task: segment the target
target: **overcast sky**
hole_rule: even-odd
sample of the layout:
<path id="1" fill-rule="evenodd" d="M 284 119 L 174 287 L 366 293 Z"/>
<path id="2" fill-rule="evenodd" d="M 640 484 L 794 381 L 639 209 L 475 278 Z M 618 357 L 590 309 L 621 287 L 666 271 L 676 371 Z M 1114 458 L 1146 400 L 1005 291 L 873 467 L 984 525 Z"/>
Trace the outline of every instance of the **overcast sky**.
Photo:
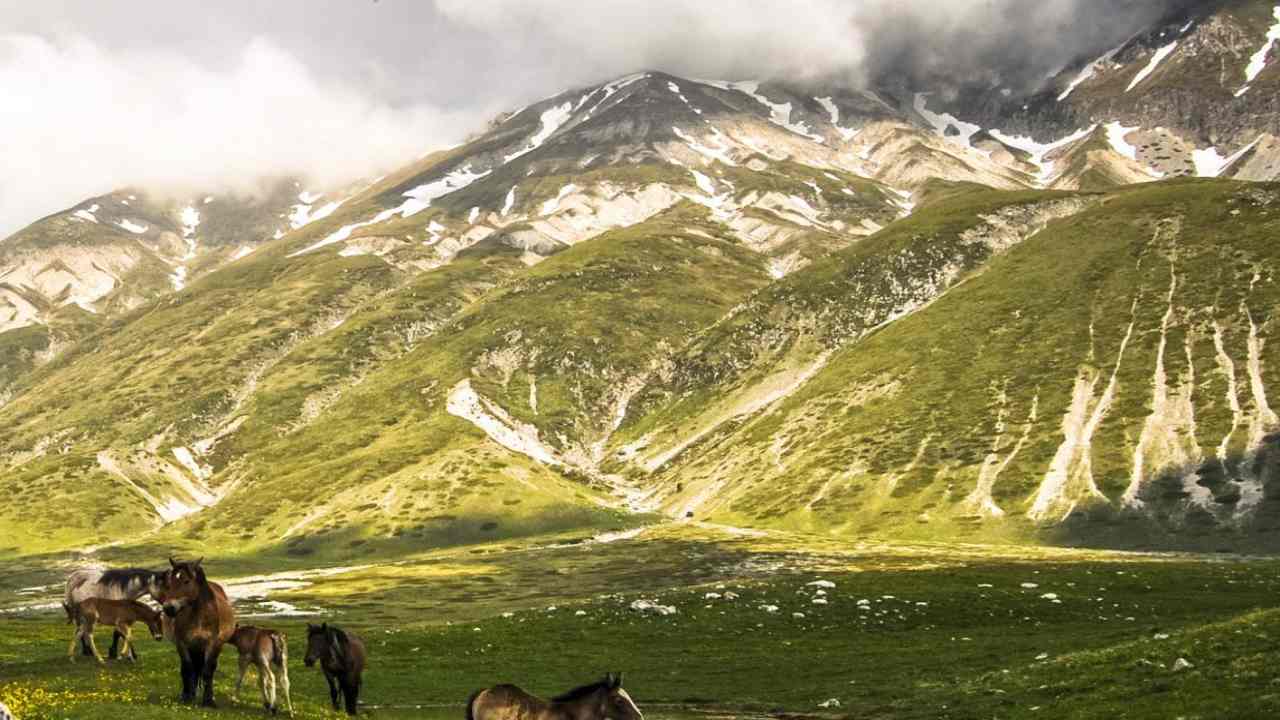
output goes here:
<path id="1" fill-rule="evenodd" d="M 1174 0 L 325 0 L 127 0 L 0 0 L 0 238 L 45 214 L 124 184 L 209 190 L 249 187 L 254 177 L 277 172 L 305 172 L 320 186 L 377 172 L 459 140 L 497 112 L 572 87 L 642 69 L 662 69 L 685 75 L 739 79 L 750 77 L 825 78 L 857 85 L 870 73 L 901 72 L 923 77 L 934 70 L 1001 63 L 1010 82 L 1031 83 L 1079 53 L 1128 32 Z"/>

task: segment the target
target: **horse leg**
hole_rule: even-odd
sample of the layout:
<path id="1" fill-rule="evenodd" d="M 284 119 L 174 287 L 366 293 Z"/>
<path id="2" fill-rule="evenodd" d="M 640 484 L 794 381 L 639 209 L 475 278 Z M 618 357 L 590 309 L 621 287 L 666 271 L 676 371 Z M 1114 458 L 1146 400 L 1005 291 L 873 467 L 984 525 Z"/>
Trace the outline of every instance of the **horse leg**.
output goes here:
<path id="1" fill-rule="evenodd" d="M 345 707 L 347 714 L 353 716 L 357 714 L 357 706 L 360 683 L 359 679 L 343 679 L 342 688 L 345 699 Z"/>
<path id="2" fill-rule="evenodd" d="M 233 698 L 237 703 L 240 699 L 241 689 L 249 667 L 249 657 L 246 655 L 240 655 L 238 665 L 238 678 L 235 687 Z"/>
<path id="3" fill-rule="evenodd" d="M 197 681 L 199 672 L 196 663 L 196 658 L 201 657 L 187 649 L 180 650 L 182 685 L 181 701 L 185 703 L 193 702 L 195 698 Z"/>
<path id="4" fill-rule="evenodd" d="M 131 634 L 131 626 L 125 625 L 122 631 L 119 624 L 113 630 L 113 634 L 122 637 L 122 644 L 120 648 L 120 657 L 129 658 L 132 662 L 136 662 L 137 658 L 134 652 Z"/>
<path id="5" fill-rule="evenodd" d="M 275 682 L 268 663 L 260 657 L 257 664 L 260 678 L 260 687 L 263 700 L 264 708 L 268 711 L 274 714 L 275 710 L 275 700 L 274 696 Z"/>
<path id="6" fill-rule="evenodd" d="M 68 647 L 68 656 L 71 661 L 75 662 L 77 658 L 76 649 L 77 644 L 81 642 L 81 627 L 77 622 L 72 638 Z"/>
<path id="7" fill-rule="evenodd" d="M 338 701 L 338 688 L 337 683 L 333 676 L 326 672 L 325 676 L 329 686 L 332 705 L 335 711 L 340 709 Z"/>
<path id="8" fill-rule="evenodd" d="M 216 671 L 218 658 L 216 651 L 212 651 L 205 657 L 201 675 L 204 687 L 203 697 L 200 704 L 205 707 L 216 707 L 213 690 L 213 679 Z"/>
<path id="9" fill-rule="evenodd" d="M 290 683 L 287 670 L 287 666 L 283 663 L 281 663 L 276 673 L 289 715 L 292 717 L 294 713 L 291 701 L 290 690 Z"/>
<path id="10" fill-rule="evenodd" d="M 113 628 L 112 637 L 112 643 L 109 649 L 108 656 L 111 659 L 116 659 L 120 657 L 120 653 L 125 651 L 121 649 L 121 644 L 122 634 L 117 629 Z"/>
<path id="11" fill-rule="evenodd" d="M 92 632 L 93 628 L 91 624 L 86 629 L 85 635 L 87 636 L 88 642 L 92 652 L 99 664 L 105 664 L 105 660 L 96 646 Z"/>

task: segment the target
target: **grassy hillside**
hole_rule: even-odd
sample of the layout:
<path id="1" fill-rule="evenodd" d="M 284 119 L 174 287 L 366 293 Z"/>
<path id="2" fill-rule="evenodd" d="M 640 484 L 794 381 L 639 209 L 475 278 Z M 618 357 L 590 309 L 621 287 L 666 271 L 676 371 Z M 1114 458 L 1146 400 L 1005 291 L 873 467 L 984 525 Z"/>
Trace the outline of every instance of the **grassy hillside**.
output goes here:
<path id="1" fill-rule="evenodd" d="M 736 419 L 703 436 L 658 475 L 671 507 L 696 509 L 698 516 L 729 522 L 903 537 L 1038 537 L 1027 517 L 1053 523 L 1070 516 L 1056 537 L 1198 546 L 1270 544 L 1275 520 L 1275 417 L 1264 397 L 1280 364 L 1280 345 L 1272 341 L 1279 290 L 1271 274 L 1280 197 L 1275 187 L 1221 182 L 1177 182 L 1125 189 L 1020 243 L 919 311 L 831 352 L 822 321 L 775 321 L 799 305 L 756 299 L 756 310 L 741 313 L 734 323 L 812 346 L 810 356 L 828 350 L 813 378 L 766 411 Z M 716 357 L 749 358 L 755 343 L 726 334 L 702 345 Z M 857 257 L 848 251 L 829 262 L 849 274 Z M 702 397 L 741 390 L 730 384 L 699 387 Z M 808 280 L 815 272 L 795 276 L 781 286 Z"/>

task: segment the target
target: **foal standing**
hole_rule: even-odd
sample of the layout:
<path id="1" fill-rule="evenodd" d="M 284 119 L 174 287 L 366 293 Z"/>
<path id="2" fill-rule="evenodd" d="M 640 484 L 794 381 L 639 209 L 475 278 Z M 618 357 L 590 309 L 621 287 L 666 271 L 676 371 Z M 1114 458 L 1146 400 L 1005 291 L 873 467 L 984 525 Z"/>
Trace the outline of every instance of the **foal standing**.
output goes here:
<path id="1" fill-rule="evenodd" d="M 311 667 L 318 661 L 330 688 L 331 701 L 335 710 L 339 709 L 338 697 L 340 691 L 344 698 L 346 711 L 350 715 L 356 715 L 358 699 L 366 657 L 364 644 L 358 636 L 326 623 L 318 627 L 308 623 L 308 647 L 304 662 L 307 667 Z"/>
<path id="2" fill-rule="evenodd" d="M 273 630 L 251 626 L 237 626 L 229 641 L 239 652 L 239 673 L 234 696 L 238 700 L 245 677 L 251 664 L 257 668 L 264 707 L 274 715 L 278 712 L 276 685 L 278 679 L 289 715 L 293 716 L 287 665 L 287 638 L 283 633 Z"/>
<path id="3" fill-rule="evenodd" d="M 133 647 L 131 632 L 133 623 L 140 621 L 145 622 L 155 640 L 163 640 L 163 632 L 160 612 L 134 600 L 113 600 L 91 597 L 74 606 L 64 604 L 64 608 L 76 627 L 67 653 L 74 663 L 77 640 L 87 645 L 99 663 L 105 662 L 93 639 L 93 629 L 98 622 L 111 626 L 123 639 L 121 653 L 136 662 L 137 657 Z"/>

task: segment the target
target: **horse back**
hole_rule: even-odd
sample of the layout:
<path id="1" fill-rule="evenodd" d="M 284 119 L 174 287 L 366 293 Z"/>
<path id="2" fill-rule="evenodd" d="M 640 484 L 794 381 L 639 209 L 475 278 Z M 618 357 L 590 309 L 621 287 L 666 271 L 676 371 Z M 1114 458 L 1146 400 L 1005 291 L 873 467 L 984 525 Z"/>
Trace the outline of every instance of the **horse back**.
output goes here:
<path id="1" fill-rule="evenodd" d="M 550 720 L 551 704 L 511 684 L 500 684 L 479 692 L 468 705 L 468 720 Z"/>

